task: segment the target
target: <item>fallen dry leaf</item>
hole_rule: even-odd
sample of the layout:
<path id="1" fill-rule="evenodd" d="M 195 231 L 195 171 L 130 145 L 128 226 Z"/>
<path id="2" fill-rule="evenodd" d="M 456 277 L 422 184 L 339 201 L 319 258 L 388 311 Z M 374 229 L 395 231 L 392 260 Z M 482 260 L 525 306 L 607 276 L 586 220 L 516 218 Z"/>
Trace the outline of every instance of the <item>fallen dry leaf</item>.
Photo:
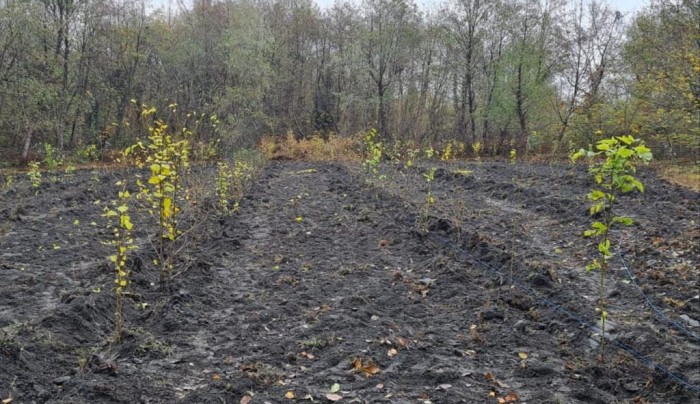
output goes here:
<path id="1" fill-rule="evenodd" d="M 387 356 L 392 357 L 393 357 L 398 354 L 398 351 L 394 348 L 388 349 Z"/>
<path id="2" fill-rule="evenodd" d="M 396 339 L 396 343 L 401 347 L 403 348 L 407 348 L 409 344 L 409 341 L 401 337 L 397 337 Z"/>
<path id="3" fill-rule="evenodd" d="M 285 397 L 290 400 L 295 398 L 295 394 L 292 390 L 286 392 Z"/>
<path id="4" fill-rule="evenodd" d="M 301 356 L 306 358 L 307 359 L 311 360 L 315 359 L 315 356 L 313 354 L 305 352 L 301 352 Z"/>
<path id="5" fill-rule="evenodd" d="M 7 398 L 2 400 L 2 404 L 10 404 L 13 400 L 13 398 L 11 397 Z"/>
<path id="6" fill-rule="evenodd" d="M 382 383 L 378 384 L 374 387 L 379 390 L 380 390 L 384 388 L 384 384 L 380 384 Z"/>
<path id="7" fill-rule="evenodd" d="M 221 375 L 217 373 L 214 373 L 212 376 L 212 380 L 217 381 L 221 380 Z"/>
<path id="8" fill-rule="evenodd" d="M 326 398 L 330 401 L 335 402 L 340 401 L 343 397 L 337 394 L 331 393 L 327 394 L 326 393 Z"/>
<path id="9" fill-rule="evenodd" d="M 354 371 L 358 373 L 362 373 L 368 378 L 380 372 L 380 368 L 370 360 L 363 363 L 360 358 L 355 358 L 352 362 Z"/>
<path id="10" fill-rule="evenodd" d="M 528 354 L 524 352 L 520 352 L 519 354 L 518 352 L 518 356 L 522 359 L 524 360 L 528 358 Z"/>
<path id="11" fill-rule="evenodd" d="M 251 396 L 246 395 L 242 397 L 240 401 L 240 404 L 249 404 L 251 402 L 252 398 Z"/>
<path id="12" fill-rule="evenodd" d="M 498 398 L 497 402 L 499 403 L 497 404 L 502 404 L 517 403 L 519 399 L 518 395 L 514 392 L 510 391 L 505 397 Z"/>

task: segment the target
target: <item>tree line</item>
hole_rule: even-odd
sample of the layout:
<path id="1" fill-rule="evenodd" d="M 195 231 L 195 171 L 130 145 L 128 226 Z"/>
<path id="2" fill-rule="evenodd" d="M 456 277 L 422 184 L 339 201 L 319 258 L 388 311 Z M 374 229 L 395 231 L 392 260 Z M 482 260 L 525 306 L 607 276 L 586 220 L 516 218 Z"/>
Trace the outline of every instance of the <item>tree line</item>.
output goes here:
<path id="1" fill-rule="evenodd" d="M 0 156 L 24 156 L 47 142 L 63 152 L 93 145 L 102 150 L 121 148 L 141 135 L 135 123 L 143 103 L 176 112 L 198 124 L 197 140 L 233 147 L 251 146 L 263 135 L 284 135 L 291 130 L 298 138 L 331 133 L 350 135 L 375 127 L 386 142 L 438 143 L 453 140 L 470 144 L 481 143 L 484 153 L 501 153 L 514 147 L 521 153 L 566 152 L 595 142 L 600 135 L 631 135 L 645 139 L 660 155 L 696 154 L 700 137 L 700 3 L 696 0 L 656 0 L 635 15 L 625 15 L 601 0 L 448 0 L 433 10 L 420 10 L 412 0 L 336 1 L 335 6 L 322 10 L 310 0 L 197 0 L 186 6 L 181 2 L 157 8 L 138 0 L 0 0 Z"/>

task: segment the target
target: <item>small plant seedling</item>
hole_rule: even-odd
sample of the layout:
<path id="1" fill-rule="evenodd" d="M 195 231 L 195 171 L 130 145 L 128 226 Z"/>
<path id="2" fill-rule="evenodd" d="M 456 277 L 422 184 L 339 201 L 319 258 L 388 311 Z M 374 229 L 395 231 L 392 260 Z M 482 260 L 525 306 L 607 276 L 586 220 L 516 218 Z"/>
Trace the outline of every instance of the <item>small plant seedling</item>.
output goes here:
<path id="1" fill-rule="evenodd" d="M 435 178 L 436 168 L 432 166 L 423 176 L 428 185 L 427 197 L 423 215 L 422 216 L 422 226 L 425 231 L 427 231 L 427 221 L 432 207 L 437 201 L 435 197 L 432 192 L 432 184 Z"/>
<path id="2" fill-rule="evenodd" d="M 231 212 L 229 199 L 233 180 L 233 175 L 227 162 L 219 162 L 217 165 L 217 173 L 215 181 L 215 191 L 217 196 L 219 209 L 223 212 L 227 214 Z"/>
<path id="3" fill-rule="evenodd" d="M 42 175 L 40 171 L 40 166 L 39 162 L 33 161 L 28 164 L 29 168 L 27 174 L 30 180 L 32 187 L 37 188 L 41 185 L 42 179 Z"/>
<path id="4" fill-rule="evenodd" d="M 382 159 L 384 147 L 381 142 L 377 141 L 378 133 L 375 129 L 372 129 L 363 137 L 364 147 L 367 157 L 363 164 L 372 174 L 378 174 L 378 166 Z"/>
<path id="5" fill-rule="evenodd" d="M 481 155 L 482 145 L 480 142 L 476 142 L 471 145 L 474 156 L 477 161 L 477 162 L 481 163 Z"/>
<path id="6" fill-rule="evenodd" d="M 596 258 L 585 267 L 587 271 L 598 270 L 600 275 L 598 308 L 601 318 L 601 359 L 604 359 L 605 339 L 605 323 L 608 315 L 604 301 L 605 295 L 605 274 L 609 268 L 609 261 L 614 255 L 611 245 L 611 231 L 615 225 L 629 226 L 633 222 L 629 216 L 616 216 L 617 199 L 619 195 L 633 191 L 645 192 L 643 184 L 632 175 L 636 172 L 635 163 L 640 162 L 647 163 L 653 159 L 651 151 L 642 141 L 631 136 L 622 136 L 599 140 L 594 150 L 588 150 L 582 149 L 572 155 L 573 162 L 582 157 L 597 160 L 590 166 L 590 172 L 594 178 L 596 185 L 587 196 L 593 203 L 589 209 L 590 215 L 601 218 L 592 222 L 590 229 L 584 232 L 584 237 L 595 238 L 598 242 L 597 248 L 601 259 Z"/>
<path id="7" fill-rule="evenodd" d="M 448 142 L 444 149 L 442 153 L 441 160 L 443 161 L 447 161 L 451 160 L 454 156 L 453 148 L 453 144 L 451 140 L 450 142 Z"/>
<path id="8" fill-rule="evenodd" d="M 63 164 L 63 161 L 57 157 L 57 153 L 55 148 L 49 143 L 45 143 L 44 146 L 45 155 L 44 158 L 44 162 L 46 167 L 49 171 L 53 171 Z"/>
<path id="9" fill-rule="evenodd" d="M 509 153 L 509 158 L 510 164 L 516 164 L 517 160 L 517 152 L 515 148 L 511 148 L 510 152 Z"/>
<path id="10" fill-rule="evenodd" d="M 417 149 L 409 149 L 407 153 L 407 160 L 404 166 L 405 169 L 409 169 L 413 167 L 415 159 L 419 156 L 421 150 Z"/>
<path id="11" fill-rule="evenodd" d="M 5 178 L 4 188 L 7 189 L 9 189 L 13 187 L 14 183 L 14 176 L 10 175 L 6 175 Z"/>
<path id="12" fill-rule="evenodd" d="M 129 204 L 131 199 L 131 195 L 127 189 L 125 181 L 119 181 L 115 185 L 120 188 L 118 195 L 118 199 L 112 202 L 110 207 L 105 207 L 103 217 L 108 218 L 108 228 L 111 230 L 113 237 L 107 242 L 116 249 L 115 254 L 109 256 L 109 260 L 113 263 L 115 270 L 115 320 L 114 341 L 117 342 L 121 340 L 123 324 L 123 299 L 124 293 L 129 284 L 129 279 L 130 271 L 127 265 L 127 258 L 129 251 L 135 249 L 134 241 L 132 237 L 133 225 L 129 213 Z"/>

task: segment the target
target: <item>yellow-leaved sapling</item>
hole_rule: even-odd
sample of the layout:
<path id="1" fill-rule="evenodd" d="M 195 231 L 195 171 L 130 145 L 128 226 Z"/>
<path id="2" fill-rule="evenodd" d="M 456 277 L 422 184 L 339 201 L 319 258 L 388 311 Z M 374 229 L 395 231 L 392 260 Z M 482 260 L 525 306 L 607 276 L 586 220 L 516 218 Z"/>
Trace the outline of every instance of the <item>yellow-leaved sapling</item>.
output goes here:
<path id="1" fill-rule="evenodd" d="M 179 235 L 178 220 L 182 205 L 187 198 L 188 192 L 186 188 L 182 186 L 182 177 L 188 172 L 191 147 L 187 137 L 192 134 L 185 127 L 178 131 L 171 130 L 165 122 L 156 118 L 148 127 L 148 140 L 147 145 L 140 141 L 125 150 L 125 158 L 131 156 L 139 156 L 135 160 L 138 167 L 148 167 L 149 173 L 148 179 L 145 183 L 138 178 L 137 184 L 140 189 L 138 197 L 146 201 L 148 213 L 156 219 L 158 226 L 156 252 L 158 258 L 153 261 L 159 270 L 161 287 L 166 287 L 170 280 L 174 267 L 173 260 L 174 248 L 173 244 Z M 156 112 L 155 108 L 143 107 L 142 117 L 147 118 Z"/>
<path id="2" fill-rule="evenodd" d="M 599 270 L 599 300 L 597 309 L 600 313 L 601 325 L 600 345 L 601 349 L 601 360 L 604 360 L 605 340 L 605 325 L 608 314 L 606 310 L 605 297 L 605 274 L 609 268 L 609 261 L 615 255 L 611 243 L 611 231 L 616 225 L 627 226 L 632 225 L 632 219 L 627 216 L 618 216 L 617 200 L 620 195 L 634 191 L 644 192 L 644 186 L 634 175 L 636 171 L 636 162 L 648 163 L 653 157 L 651 151 L 642 141 L 631 136 L 620 136 L 599 140 L 593 150 L 582 149 L 572 155 L 573 162 L 582 157 L 594 160 L 589 170 L 593 176 L 596 186 L 587 195 L 588 199 L 593 203 L 589 209 L 590 214 L 596 218 L 591 224 L 590 228 L 584 232 L 584 236 L 597 240 L 597 249 L 600 256 L 585 267 L 587 271 Z"/>
<path id="3" fill-rule="evenodd" d="M 436 203 L 436 199 L 432 192 L 432 184 L 435 178 L 436 168 L 432 166 L 423 176 L 427 184 L 427 193 L 426 202 L 423 213 L 422 218 L 422 226 L 423 230 L 427 232 L 427 224 L 432 206 Z"/>
<path id="4" fill-rule="evenodd" d="M 31 183 L 32 187 L 37 188 L 41 185 L 42 179 L 42 175 L 40 169 L 40 162 L 33 161 L 28 164 L 29 168 L 27 175 Z"/>
<path id="5" fill-rule="evenodd" d="M 114 248 L 114 254 L 109 256 L 109 260 L 113 264 L 115 271 L 115 318 L 114 341 L 117 342 L 121 340 L 123 325 L 123 303 L 124 293 L 129 285 L 130 271 L 127 264 L 128 252 L 137 248 L 132 237 L 133 225 L 129 212 L 129 207 L 131 199 L 131 195 L 127 188 L 125 181 L 119 181 L 115 184 L 119 189 L 117 199 L 111 202 L 110 206 L 104 208 L 103 216 L 108 220 L 108 227 L 112 234 L 112 238 L 106 242 Z"/>

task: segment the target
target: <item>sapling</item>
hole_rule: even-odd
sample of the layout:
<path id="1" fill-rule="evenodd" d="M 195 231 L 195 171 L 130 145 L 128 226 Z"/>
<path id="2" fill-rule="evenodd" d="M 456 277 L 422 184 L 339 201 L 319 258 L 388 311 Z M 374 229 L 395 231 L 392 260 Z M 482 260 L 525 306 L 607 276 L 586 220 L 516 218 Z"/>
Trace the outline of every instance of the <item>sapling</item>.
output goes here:
<path id="1" fill-rule="evenodd" d="M 482 145 L 480 142 L 476 142 L 471 145 L 473 153 L 475 158 L 478 163 L 481 163 L 481 156 L 480 154 L 482 149 Z"/>
<path id="2" fill-rule="evenodd" d="M 230 213 L 230 195 L 233 179 L 233 175 L 227 162 L 219 162 L 217 165 L 217 173 L 215 181 L 215 189 L 217 196 L 219 209 L 225 213 Z"/>
<path id="3" fill-rule="evenodd" d="M 434 181 L 435 177 L 436 168 L 431 167 L 427 172 L 423 174 L 424 179 L 426 180 L 428 187 L 426 202 L 423 218 L 423 225 L 425 226 L 427 222 L 430 212 L 432 206 L 436 203 L 436 199 L 432 192 L 432 182 Z M 427 227 L 423 229 L 427 231 Z"/>
<path id="4" fill-rule="evenodd" d="M 592 238 L 598 241 L 597 248 L 600 256 L 585 267 L 587 271 L 599 270 L 599 297 L 598 308 L 601 318 L 601 335 L 600 339 L 601 353 L 601 359 L 604 359 L 605 339 L 605 327 L 607 316 L 605 301 L 605 274 L 609 268 L 609 261 L 614 255 L 611 245 L 611 231 L 616 225 L 628 226 L 632 224 L 632 219 L 627 216 L 618 216 L 616 203 L 619 195 L 633 191 L 645 192 L 643 184 L 632 175 L 636 172 L 636 162 L 648 163 L 653 157 L 651 151 L 642 141 L 631 136 L 618 136 L 598 141 L 594 150 L 588 150 L 582 149 L 570 156 L 574 162 L 581 157 L 586 157 L 595 161 L 590 167 L 590 172 L 594 178 L 596 185 L 587 196 L 593 203 L 589 209 L 590 215 L 601 219 L 592 221 L 590 228 L 584 232 L 584 237 Z"/>
<path id="5" fill-rule="evenodd" d="M 515 148 L 511 148 L 510 152 L 509 153 L 509 158 L 510 164 L 516 164 L 517 158 L 517 152 Z"/>
<path id="6" fill-rule="evenodd" d="M 364 143 L 364 147 L 367 154 L 367 158 L 364 162 L 364 166 L 373 174 L 378 174 L 378 166 L 382 159 L 384 146 L 381 142 L 377 141 L 378 133 L 375 129 L 371 129 L 363 138 Z"/>
<path id="7" fill-rule="evenodd" d="M 53 171 L 63 164 L 63 161 L 57 157 L 56 149 L 49 143 L 44 143 L 44 149 L 45 153 L 44 160 L 46 167 L 49 171 Z"/>
<path id="8" fill-rule="evenodd" d="M 123 295 L 129 283 L 130 270 L 127 265 L 127 258 L 129 251 L 135 249 L 134 241 L 132 237 L 133 225 L 129 213 L 129 204 L 131 199 L 131 195 L 127 189 L 125 181 L 119 181 L 115 185 L 120 188 L 117 200 L 112 201 L 111 207 L 105 207 L 103 217 L 108 218 L 108 226 L 112 233 L 112 237 L 107 243 L 115 248 L 116 253 L 109 256 L 109 260 L 114 264 L 115 272 L 115 322 L 114 339 L 116 343 L 121 339 L 123 324 Z"/>
<path id="9" fill-rule="evenodd" d="M 420 149 L 409 149 L 407 153 L 407 158 L 406 162 L 404 165 L 404 169 L 409 169 L 413 167 L 414 165 L 415 160 L 420 154 Z"/>
<path id="10" fill-rule="evenodd" d="M 161 287 L 167 286 L 173 271 L 173 244 L 180 232 L 177 225 L 177 220 L 181 211 L 179 204 L 186 196 L 188 192 L 181 184 L 182 177 L 189 169 L 190 144 L 187 139 L 176 140 L 175 136 L 187 136 L 192 133 L 185 128 L 179 131 L 171 131 L 166 123 L 157 118 L 148 128 L 149 136 L 148 145 L 138 142 L 125 150 L 124 156 L 135 158 L 137 167 L 148 165 L 150 173 L 147 183 L 137 180 L 140 191 L 138 197 L 145 200 L 149 204 L 148 211 L 158 221 L 158 243 L 156 247 L 157 259 L 153 262 L 159 269 Z M 148 117 L 156 112 L 155 108 L 148 108 L 144 106 L 141 117 Z"/>
<path id="11" fill-rule="evenodd" d="M 29 168 L 27 174 L 30 180 L 32 187 L 37 188 L 41 185 L 42 177 L 40 170 L 40 166 L 39 162 L 33 161 L 28 164 Z"/>
<path id="12" fill-rule="evenodd" d="M 448 161 L 452 159 L 454 155 L 453 150 L 453 145 L 451 140 L 450 142 L 448 142 L 443 151 L 441 156 L 441 160 L 446 161 Z"/>

